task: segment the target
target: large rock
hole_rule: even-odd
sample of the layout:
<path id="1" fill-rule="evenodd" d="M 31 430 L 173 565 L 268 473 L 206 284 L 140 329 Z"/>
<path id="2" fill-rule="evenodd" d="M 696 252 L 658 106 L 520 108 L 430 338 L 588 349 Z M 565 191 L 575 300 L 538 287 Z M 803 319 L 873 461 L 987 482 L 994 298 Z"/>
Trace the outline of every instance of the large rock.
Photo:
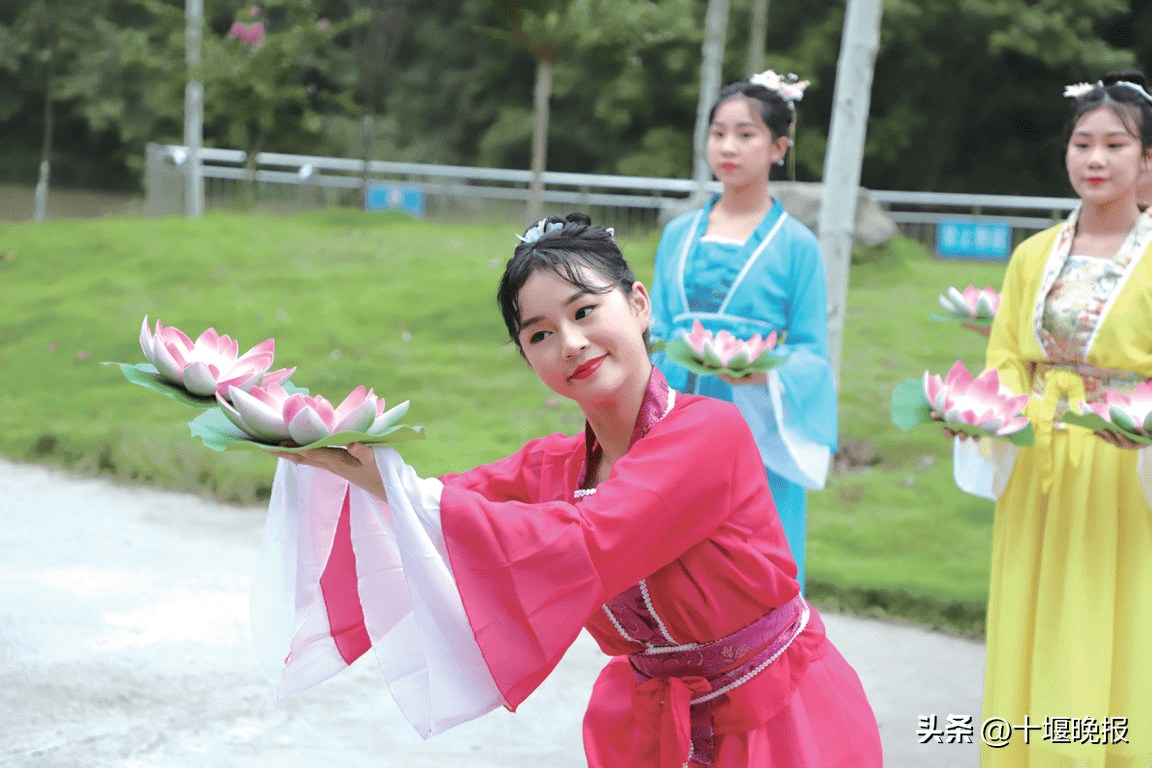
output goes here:
<path id="1" fill-rule="evenodd" d="M 822 184 L 817 182 L 796 182 L 772 181 L 771 194 L 781 202 L 787 212 L 818 234 L 818 224 Z M 901 232 L 899 228 L 886 214 L 879 204 L 872 200 L 867 189 L 860 187 L 858 197 L 854 234 L 854 246 L 873 246 L 889 241 Z M 675 207 L 667 212 L 670 219 L 696 206 L 686 201 L 683 205 Z"/>

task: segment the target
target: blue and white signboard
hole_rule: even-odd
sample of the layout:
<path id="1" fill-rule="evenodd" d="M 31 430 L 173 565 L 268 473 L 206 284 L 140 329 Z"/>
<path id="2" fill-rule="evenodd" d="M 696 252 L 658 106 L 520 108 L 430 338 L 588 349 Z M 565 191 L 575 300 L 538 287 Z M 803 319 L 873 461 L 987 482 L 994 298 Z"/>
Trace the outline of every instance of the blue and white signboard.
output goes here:
<path id="1" fill-rule="evenodd" d="M 975 220 L 954 220 L 944 219 L 937 222 L 937 236 L 936 249 L 937 255 L 943 258 L 957 258 L 994 261 L 1007 261 L 1011 250 L 1011 228 L 1007 223 Z"/>
<path id="2" fill-rule="evenodd" d="M 365 211 L 398 210 L 406 212 L 418 218 L 423 218 L 425 210 L 425 193 L 417 188 L 384 184 L 373 184 L 369 186 L 365 207 Z"/>

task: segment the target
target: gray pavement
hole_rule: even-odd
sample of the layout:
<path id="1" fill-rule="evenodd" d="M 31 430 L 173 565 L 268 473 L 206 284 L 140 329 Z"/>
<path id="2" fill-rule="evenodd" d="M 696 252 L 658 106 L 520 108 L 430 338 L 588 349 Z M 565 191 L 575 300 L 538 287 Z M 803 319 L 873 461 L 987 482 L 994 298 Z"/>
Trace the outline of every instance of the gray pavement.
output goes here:
<path id="1" fill-rule="evenodd" d="M 24 768 L 123 767 L 335 768 L 370 766 L 405 768 L 498 768 L 583 766 L 579 724 L 595 675 L 605 660 L 591 639 L 583 634 L 557 670 L 515 715 L 502 710 L 423 742 L 395 707 L 369 655 L 332 680 L 280 703 L 275 701 L 260 674 L 249 636 L 247 594 L 263 520 L 263 510 L 224 506 L 185 495 L 119 487 L 99 479 L 77 479 L 37 467 L 0 461 L 0 765 Z M 887 767 L 971 768 L 979 764 L 976 744 L 918 744 L 919 715 L 969 715 L 978 724 L 983 670 L 983 645 L 907 626 L 838 615 L 824 615 L 830 638 L 859 672 L 880 724 Z"/>

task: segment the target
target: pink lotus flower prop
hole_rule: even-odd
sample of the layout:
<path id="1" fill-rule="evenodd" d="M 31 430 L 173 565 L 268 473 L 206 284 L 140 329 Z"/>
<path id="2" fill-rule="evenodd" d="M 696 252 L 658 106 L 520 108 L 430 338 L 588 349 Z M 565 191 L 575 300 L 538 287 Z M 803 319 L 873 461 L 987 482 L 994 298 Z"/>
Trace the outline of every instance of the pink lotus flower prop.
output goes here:
<path id="1" fill-rule="evenodd" d="M 1002 437 L 1019 446 L 1033 444 L 1034 437 L 1029 418 L 1020 415 L 1029 401 L 1029 395 L 1016 395 L 1000 383 L 997 370 L 991 369 L 973 378 L 962 362 L 957 361 L 944 379 L 926 371 L 921 379 L 908 379 L 893 391 L 891 410 L 893 424 L 905 430 L 922 424 L 943 422 L 952 430 L 976 436 Z"/>
<path id="2" fill-rule="evenodd" d="M 747 369 L 762 353 L 773 350 L 776 340 L 776 331 L 772 332 L 766 340 L 758 334 L 746 341 L 735 337 L 726 330 L 721 330 L 715 336 L 703 327 L 699 320 L 693 322 L 692 332 L 684 337 L 694 353 L 694 357 L 700 362 L 711 367 L 734 370 Z"/>
<path id="3" fill-rule="evenodd" d="M 952 426 L 974 426 L 988 435 L 1001 436 L 1020 431 L 1029 424 L 1029 419 L 1020 415 L 1029 400 L 1029 395 L 1016 395 L 1000 384 L 997 369 L 990 369 L 973 378 L 962 362 L 957 361 L 943 381 L 939 375 L 930 375 L 926 370 L 923 376 L 923 387 L 934 417 Z"/>
<path id="4" fill-rule="evenodd" d="M 943 295 L 937 296 L 941 307 L 953 317 L 979 325 L 990 324 L 994 318 L 999 308 L 1001 297 L 991 286 L 979 290 L 970 284 L 963 292 L 954 287 L 949 287 L 947 297 Z"/>
<path id="5" fill-rule="evenodd" d="M 249 393 L 234 387 L 229 390 L 230 402 L 217 395 L 223 413 L 244 434 L 262 443 L 277 445 L 290 441 L 298 446 L 306 446 L 342 433 L 365 433 L 370 436 L 379 436 L 395 425 L 407 410 L 407 402 L 385 412 L 385 401 L 363 386 L 356 387 L 336 408 L 323 397 L 290 392 L 276 384 L 254 388 Z"/>
<path id="6" fill-rule="evenodd" d="M 1144 382 L 1137 385 L 1131 395 L 1125 395 L 1111 388 L 1106 391 L 1104 403 L 1079 401 L 1081 415 L 1070 412 L 1063 417 L 1063 421 L 1090 429 L 1095 432 L 1112 431 L 1137 442 L 1152 443 L 1152 382 Z"/>
<path id="7" fill-rule="evenodd" d="M 269 385 L 282 383 L 294 372 L 296 368 L 284 369 L 269 373 L 274 357 L 274 339 L 267 339 L 238 357 L 238 343 L 227 335 L 219 335 L 214 328 L 209 328 L 199 335 L 194 343 L 185 333 L 174 327 L 165 327 L 157 319 L 154 334 L 149 332 L 147 315 L 141 327 L 140 344 L 145 356 L 163 378 L 197 396 L 204 397 L 228 393 L 230 389 L 248 392 L 257 384 Z"/>

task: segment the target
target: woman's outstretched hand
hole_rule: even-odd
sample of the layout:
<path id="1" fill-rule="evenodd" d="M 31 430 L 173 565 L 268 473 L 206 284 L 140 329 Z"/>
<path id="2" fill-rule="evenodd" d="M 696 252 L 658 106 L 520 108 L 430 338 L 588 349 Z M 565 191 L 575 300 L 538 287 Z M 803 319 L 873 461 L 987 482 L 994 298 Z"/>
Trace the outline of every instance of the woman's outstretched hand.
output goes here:
<path id="1" fill-rule="evenodd" d="M 978 442 L 980 438 L 976 436 L 971 436 L 962 431 L 956 431 L 946 427 L 943 428 L 944 433 L 948 439 L 952 439 L 958 436 L 963 440 L 971 439 Z"/>
<path id="2" fill-rule="evenodd" d="M 734 377 L 728 374 L 722 373 L 715 374 L 719 379 L 732 386 L 738 386 L 748 384 L 766 385 L 767 381 L 767 374 L 764 372 L 755 372 L 739 377 Z"/>
<path id="3" fill-rule="evenodd" d="M 1106 431 L 1102 433 L 1097 433 L 1104 441 L 1118 448 L 1125 449 L 1142 449 L 1146 445 L 1134 441 L 1120 434 L 1110 431 Z"/>
<path id="4" fill-rule="evenodd" d="M 387 503 L 387 495 L 375 459 L 373 450 L 361 443 L 352 443 L 347 449 L 335 447 L 324 447 L 294 453 L 269 451 L 267 453 L 299 465 L 304 465 L 328 471 L 366 490 Z"/>

